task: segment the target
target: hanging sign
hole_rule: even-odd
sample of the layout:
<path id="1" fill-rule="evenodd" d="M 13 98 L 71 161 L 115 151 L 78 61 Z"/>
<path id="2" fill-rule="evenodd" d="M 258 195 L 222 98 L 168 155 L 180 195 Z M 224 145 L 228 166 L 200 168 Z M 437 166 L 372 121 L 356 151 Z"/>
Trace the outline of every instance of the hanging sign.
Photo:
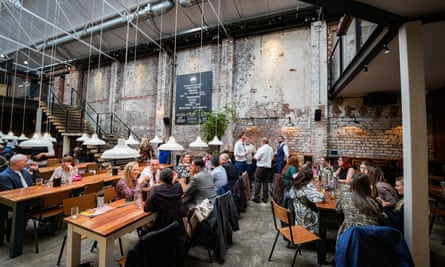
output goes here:
<path id="1" fill-rule="evenodd" d="M 193 124 L 204 123 L 206 120 L 206 115 L 203 113 L 211 111 L 212 74 L 211 70 L 206 72 L 196 73 L 192 74 L 178 75 L 176 79 L 176 93 L 175 116 L 175 124 Z M 197 119 L 201 116 L 201 120 Z"/>

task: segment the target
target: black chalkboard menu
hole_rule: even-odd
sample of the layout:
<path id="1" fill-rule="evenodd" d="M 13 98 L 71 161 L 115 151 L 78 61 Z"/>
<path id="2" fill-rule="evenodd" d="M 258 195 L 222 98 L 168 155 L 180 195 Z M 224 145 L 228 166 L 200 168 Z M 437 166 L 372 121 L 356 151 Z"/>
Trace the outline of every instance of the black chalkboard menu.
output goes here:
<path id="1" fill-rule="evenodd" d="M 176 79 L 176 94 L 175 117 L 175 124 L 196 124 L 205 122 L 206 118 L 205 114 L 201 114 L 212 110 L 211 109 L 212 75 L 211 71 L 182 75 L 178 75 Z M 197 120 L 200 114 L 202 120 Z"/>

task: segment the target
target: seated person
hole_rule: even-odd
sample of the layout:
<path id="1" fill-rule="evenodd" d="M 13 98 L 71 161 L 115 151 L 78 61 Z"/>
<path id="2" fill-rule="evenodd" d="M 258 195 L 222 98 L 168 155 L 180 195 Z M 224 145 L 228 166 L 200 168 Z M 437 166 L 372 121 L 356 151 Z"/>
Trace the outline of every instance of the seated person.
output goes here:
<path id="1" fill-rule="evenodd" d="M 53 181 L 55 177 L 56 178 L 61 178 L 61 183 L 69 183 L 69 180 L 74 176 L 78 175 L 78 171 L 76 167 L 72 166 L 74 165 L 74 158 L 71 156 L 66 156 L 62 159 L 61 166 L 57 167 L 54 171 L 49 179 L 49 181 Z"/>
<path id="2" fill-rule="evenodd" d="M 399 230 L 403 233 L 404 229 L 404 224 L 403 220 L 404 216 L 404 208 L 403 210 L 404 203 L 403 199 L 404 191 L 404 186 L 403 177 L 401 176 L 396 178 L 395 184 L 395 188 L 400 196 L 398 202 L 394 205 L 390 202 L 382 199 L 381 202 L 385 214 L 387 218 L 382 220 L 382 224 L 387 224 Z"/>
<path id="3" fill-rule="evenodd" d="M 219 164 L 219 158 L 214 156 L 211 160 L 212 169 L 211 176 L 212 174 L 214 184 L 215 184 L 218 195 L 220 195 L 226 192 L 225 187 L 228 181 L 226 172 L 224 168 Z"/>
<path id="4" fill-rule="evenodd" d="M 35 181 L 40 175 L 37 162 L 32 162 L 28 165 L 28 159 L 25 155 L 21 154 L 17 154 L 11 157 L 9 167 L 0 173 L 0 191 L 26 187 L 31 186 L 35 184 Z"/>
<path id="5" fill-rule="evenodd" d="M 133 202 L 136 191 L 140 185 L 138 185 L 139 165 L 137 162 L 133 161 L 128 163 L 127 163 L 124 169 L 124 177 L 123 177 L 117 182 L 116 187 L 117 199 L 125 199 Z"/>
<path id="6" fill-rule="evenodd" d="M 318 228 L 319 220 L 318 211 L 316 210 L 315 203 L 321 203 L 325 201 L 325 196 L 323 192 L 319 192 L 315 186 L 312 182 L 313 176 L 313 172 L 310 167 L 303 167 L 297 174 L 296 178 L 291 180 L 292 186 L 289 192 L 289 196 L 293 201 L 293 205 L 295 217 L 295 224 L 300 225 L 312 232 L 318 234 Z"/>
<path id="7" fill-rule="evenodd" d="M 166 168 L 160 172 L 160 181 L 159 185 L 152 188 L 149 193 L 145 202 L 144 211 L 147 212 L 158 212 L 158 215 L 149 231 L 154 230 L 159 230 L 167 226 L 171 223 L 175 221 L 179 223 L 176 248 L 177 248 L 176 258 L 177 266 L 183 266 L 179 263 L 183 263 L 185 254 L 185 247 L 186 233 L 184 225 L 184 219 L 186 216 L 186 211 L 182 199 L 183 190 L 180 184 L 176 182 L 177 174 L 170 169 Z"/>
<path id="8" fill-rule="evenodd" d="M 45 147 L 33 147 L 32 150 L 32 160 L 36 161 L 38 163 L 39 167 L 46 167 L 48 162 L 48 158 L 56 156 L 55 155 L 54 145 L 50 142 L 47 143 L 49 144 Z"/>
<path id="9" fill-rule="evenodd" d="M 219 157 L 219 162 L 221 166 L 225 169 L 227 176 L 228 181 L 226 187 L 225 185 L 225 190 L 226 192 L 232 189 L 233 186 L 239 178 L 237 168 L 232 163 L 228 154 L 226 153 L 222 153 Z"/>
<path id="10" fill-rule="evenodd" d="M 179 176 L 179 178 L 184 178 L 185 183 L 188 184 L 189 182 L 190 176 L 191 160 L 191 156 L 189 153 L 185 153 L 182 158 L 182 161 L 177 165 L 176 170 Z"/>
<path id="11" fill-rule="evenodd" d="M 153 157 L 150 161 L 150 165 L 144 168 L 140 175 L 140 176 L 138 180 L 138 184 L 146 184 L 151 187 L 160 183 L 160 163 L 158 159 L 154 158 Z"/>
<path id="12" fill-rule="evenodd" d="M 191 171 L 193 174 L 189 183 L 184 192 L 183 201 L 187 209 L 194 207 L 199 204 L 205 199 L 215 198 L 216 194 L 216 188 L 212 177 L 210 173 L 204 171 L 204 162 L 201 158 L 197 158 L 192 161 L 192 166 Z"/>

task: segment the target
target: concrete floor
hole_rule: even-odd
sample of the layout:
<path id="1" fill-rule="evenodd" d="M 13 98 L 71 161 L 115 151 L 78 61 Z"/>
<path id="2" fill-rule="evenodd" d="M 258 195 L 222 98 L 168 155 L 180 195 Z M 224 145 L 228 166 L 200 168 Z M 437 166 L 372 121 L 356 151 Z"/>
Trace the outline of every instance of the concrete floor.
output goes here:
<path id="1" fill-rule="evenodd" d="M 295 250 L 286 248 L 286 243 L 280 237 L 271 262 L 267 261 L 275 234 L 272 220 L 270 203 L 257 204 L 250 201 L 247 211 L 241 214 L 240 225 L 241 230 L 234 233 L 234 245 L 228 250 L 224 263 L 215 262 L 210 265 L 207 250 L 200 247 L 195 247 L 190 250 L 185 263 L 186 267 L 199 267 L 223 265 L 236 267 L 283 266 L 290 267 Z M 55 266 L 63 237 L 64 231 L 52 236 L 40 236 L 40 254 L 35 254 L 32 225 L 29 223 L 25 237 L 24 254 L 11 260 L 8 255 L 8 244 L 0 246 L 0 265 L 13 267 L 20 266 L 32 266 L 36 267 Z M 440 244 L 445 236 L 445 223 L 439 219 L 435 223 L 430 240 L 431 252 L 431 266 L 442 266 L 445 261 L 445 246 Z M 295 266 L 304 267 L 317 266 L 316 251 L 309 249 L 303 249 L 302 254 L 297 256 Z M 89 251 L 92 244 L 92 240 L 83 240 L 82 245 L 82 262 L 93 262 L 96 266 L 98 257 L 97 251 L 93 253 Z M 123 237 L 124 251 L 128 251 L 138 238 L 134 232 Z M 120 255 L 117 242 L 115 248 L 115 258 L 119 259 Z M 334 259 L 332 250 L 327 256 L 328 261 Z M 65 266 L 66 253 L 64 251 L 61 266 Z M 336 233 L 333 229 L 330 236 Z"/>

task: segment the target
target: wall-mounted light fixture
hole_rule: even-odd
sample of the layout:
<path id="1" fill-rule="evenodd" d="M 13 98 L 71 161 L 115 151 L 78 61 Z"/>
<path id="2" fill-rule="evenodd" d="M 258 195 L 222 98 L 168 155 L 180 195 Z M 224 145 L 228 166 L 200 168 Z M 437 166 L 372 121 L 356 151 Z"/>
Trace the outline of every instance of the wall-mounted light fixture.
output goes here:
<path id="1" fill-rule="evenodd" d="M 383 48 L 384 52 L 384 54 L 389 54 L 390 53 L 390 49 L 388 48 L 387 44 L 384 44 Z"/>
<path id="2" fill-rule="evenodd" d="M 352 114 L 350 118 L 351 118 L 350 123 L 351 124 L 359 124 L 360 123 L 356 118 L 355 114 Z"/>
<path id="3" fill-rule="evenodd" d="M 296 127 L 294 123 L 291 121 L 291 117 L 289 115 L 288 119 L 288 123 L 287 121 L 284 126 L 283 126 L 281 130 L 283 131 L 281 132 L 288 134 L 292 133 L 296 131 Z"/>
<path id="4" fill-rule="evenodd" d="M 364 73 L 365 72 L 368 72 L 368 67 L 366 63 L 363 68 Z"/>

